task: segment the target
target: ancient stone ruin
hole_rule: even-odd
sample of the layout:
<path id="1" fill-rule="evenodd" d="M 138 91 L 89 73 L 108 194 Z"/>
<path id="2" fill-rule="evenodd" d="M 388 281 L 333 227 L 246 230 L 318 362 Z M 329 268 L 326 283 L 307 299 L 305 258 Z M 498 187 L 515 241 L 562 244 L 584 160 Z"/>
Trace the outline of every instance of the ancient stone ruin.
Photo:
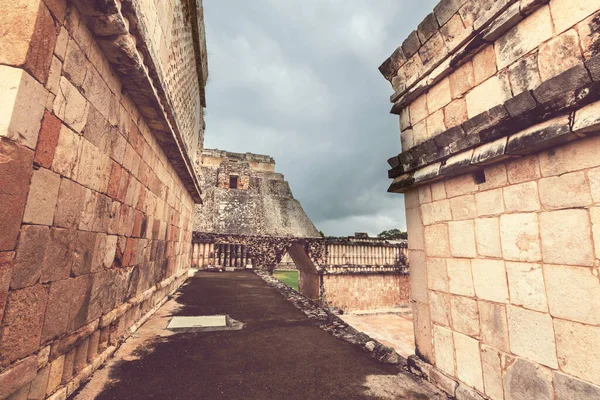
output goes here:
<path id="1" fill-rule="evenodd" d="M 402 152 L 389 160 L 390 191 L 405 194 L 417 358 L 411 360 L 413 369 L 458 399 L 584 399 L 600 398 L 600 286 L 598 269 L 600 254 L 600 157 L 600 2 L 596 0 L 504 0 L 490 1 L 442 0 L 379 69 L 394 88 L 392 113 L 400 116 Z"/>

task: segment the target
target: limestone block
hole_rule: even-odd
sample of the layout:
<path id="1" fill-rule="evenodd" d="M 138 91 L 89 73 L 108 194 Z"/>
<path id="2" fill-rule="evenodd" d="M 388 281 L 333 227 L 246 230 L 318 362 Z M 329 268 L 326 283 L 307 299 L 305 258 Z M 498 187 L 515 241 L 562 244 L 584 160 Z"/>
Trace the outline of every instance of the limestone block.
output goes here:
<path id="1" fill-rule="evenodd" d="M 402 49 L 406 57 L 409 58 L 413 56 L 418 50 L 421 45 L 420 40 L 416 31 L 412 31 L 405 40 L 402 45 Z"/>
<path id="2" fill-rule="evenodd" d="M 444 122 L 447 128 L 450 129 L 460 125 L 468 120 L 468 115 L 467 110 L 466 99 L 460 98 L 453 101 L 446 106 L 444 110 L 444 115 L 445 117 Z"/>
<path id="3" fill-rule="evenodd" d="M 50 228 L 50 238 L 45 253 L 45 261 L 42 266 L 41 279 L 42 284 L 55 281 L 65 279 L 70 276 L 72 262 L 73 250 L 75 239 L 75 231 L 66 229 L 56 228 Z"/>
<path id="4" fill-rule="evenodd" d="M 58 142 L 61 125 L 61 121 L 53 115 L 46 111 L 42 121 L 37 143 L 34 161 L 37 164 L 45 168 L 51 168 L 52 163 Z"/>
<path id="5" fill-rule="evenodd" d="M 32 380 L 27 399 L 44 399 L 46 396 L 46 390 L 48 382 L 50 367 L 46 366 L 38 371 L 36 377 Z"/>
<path id="6" fill-rule="evenodd" d="M 424 43 L 432 37 L 438 30 L 439 26 L 433 12 L 425 17 L 423 21 L 418 25 L 417 33 L 421 42 Z"/>
<path id="7" fill-rule="evenodd" d="M 440 181 L 438 182 L 432 183 L 431 186 L 432 200 L 435 201 L 439 200 L 446 199 L 446 194 L 444 181 Z"/>
<path id="8" fill-rule="evenodd" d="M 62 178 L 60 185 L 56 213 L 54 220 L 54 224 L 59 227 L 70 228 L 74 228 L 78 227 L 85 197 L 85 188 L 82 186 L 68 179 Z"/>
<path id="9" fill-rule="evenodd" d="M 427 137 L 429 138 L 434 137 L 447 130 L 444 121 L 444 111 L 441 109 L 430 115 L 427 119 Z"/>
<path id="10" fill-rule="evenodd" d="M 436 324 L 445 326 L 450 327 L 452 319 L 451 310 L 450 295 L 446 293 L 439 292 L 433 291 L 429 291 L 429 301 L 431 320 Z"/>
<path id="11" fill-rule="evenodd" d="M 511 352 L 554 369 L 558 368 L 554 330 L 552 324 L 552 319 L 549 314 L 532 311 L 509 305 L 507 311 Z"/>
<path id="12" fill-rule="evenodd" d="M 57 57 L 53 56 L 49 74 L 48 79 L 46 83 L 45 88 L 53 94 L 55 95 L 58 93 L 61 74 L 62 68 L 62 63 Z"/>
<path id="13" fill-rule="evenodd" d="M 410 149 L 415 146 L 414 137 L 414 133 L 413 129 L 405 129 L 401 134 L 401 145 L 402 151 L 406 151 Z"/>
<path id="14" fill-rule="evenodd" d="M 45 168 L 34 171 L 32 178 L 23 220 L 24 223 L 28 223 L 42 225 L 52 225 L 54 215 L 54 211 L 57 203 L 60 181 L 60 176 Z"/>
<path id="15" fill-rule="evenodd" d="M 503 69 L 544 42 L 552 37 L 552 24 L 549 7 L 544 6 L 533 13 L 520 23 L 509 31 L 495 42 L 495 47 L 498 69 Z"/>
<path id="16" fill-rule="evenodd" d="M 600 53 L 599 42 L 600 44 L 600 14 L 597 12 L 577 25 L 577 30 L 579 35 L 580 43 L 583 53 L 584 59 L 588 60 Z"/>
<path id="17" fill-rule="evenodd" d="M 452 376 L 455 376 L 455 371 L 453 335 L 451 330 L 440 326 L 434 325 L 433 336 L 434 334 L 434 345 L 436 361 L 435 364 L 438 369 Z"/>
<path id="18" fill-rule="evenodd" d="M 31 356 L 11 366 L 0 374 L 0 398 L 13 400 L 13 395 L 17 395 L 20 388 L 24 387 L 28 388 L 27 384 L 35 378 L 37 369 L 36 360 L 36 356 Z M 25 391 L 25 397 L 27 397 L 27 391 Z"/>
<path id="19" fill-rule="evenodd" d="M 455 14 L 447 23 L 440 28 L 440 32 L 444 39 L 448 52 L 451 52 L 467 43 L 473 33 L 473 26 L 465 26 L 459 14 Z"/>
<path id="20" fill-rule="evenodd" d="M 12 290 L 34 285 L 39 279 L 41 275 L 41 267 L 44 262 L 45 249 L 50 240 L 50 235 L 48 227 L 44 226 L 27 225 L 22 227 L 18 246 L 10 285 Z"/>
<path id="21" fill-rule="evenodd" d="M 483 191 L 484 190 L 493 189 L 501 187 L 506 186 L 508 182 L 507 177 L 506 166 L 502 163 L 497 165 L 485 166 L 484 171 L 486 181 L 479 185 L 479 189 Z"/>
<path id="22" fill-rule="evenodd" d="M 553 371 L 553 380 L 555 391 L 555 400 L 565 400 L 578 398 L 584 400 L 591 400 L 600 398 L 600 387 L 583 381 L 557 371 Z"/>
<path id="23" fill-rule="evenodd" d="M 419 205 L 418 195 L 418 191 L 414 189 L 412 190 L 408 190 L 408 191 L 404 193 L 404 200 L 406 209 L 413 209 L 418 207 Z"/>
<path id="24" fill-rule="evenodd" d="M 540 229 L 542 244 L 542 250 L 544 263 L 593 266 L 595 258 L 593 253 L 590 222 L 586 210 L 571 209 L 544 213 L 540 214 Z"/>
<path id="25" fill-rule="evenodd" d="M 454 344 L 456 356 L 456 363 L 457 375 L 460 380 L 482 392 L 484 391 L 483 380 L 483 376 L 479 344 L 477 340 L 456 332 L 453 334 L 454 340 Z"/>
<path id="26" fill-rule="evenodd" d="M 401 110 L 399 119 L 401 131 L 403 131 L 411 127 L 412 125 L 410 114 L 410 107 L 406 107 Z"/>
<path id="27" fill-rule="evenodd" d="M 425 243 L 426 255 L 432 257 L 450 257 L 450 248 L 448 232 L 448 227 L 444 224 L 436 224 L 434 225 L 426 226 L 424 230 Z"/>
<path id="28" fill-rule="evenodd" d="M 525 91 L 532 90 L 541 84 L 541 80 L 538 65 L 538 55 L 536 51 L 523 57 L 509 67 L 510 80 L 512 89 L 515 96 Z"/>
<path id="29" fill-rule="evenodd" d="M 448 226 L 449 230 L 450 246 L 450 251 L 453 257 L 473 258 L 477 256 L 475 237 L 474 224 L 472 220 L 467 220 L 465 221 L 457 221 L 449 222 Z"/>
<path id="30" fill-rule="evenodd" d="M 503 189 L 503 194 L 506 211 L 511 212 L 528 212 L 540 210 L 540 203 L 536 181 L 525 182 L 525 183 L 508 186 Z"/>
<path id="31" fill-rule="evenodd" d="M 597 157 L 597 149 L 600 148 L 600 136 L 594 136 L 557 147 L 549 151 L 540 153 L 539 158 L 539 163 L 541 172 L 544 177 L 560 175 L 574 171 L 600 166 L 600 158 Z"/>
<path id="32" fill-rule="evenodd" d="M 553 21 L 557 34 L 561 33 L 568 29 L 572 26 L 600 9 L 600 1 L 596 0 L 550 0 L 550 6 Z"/>
<path id="33" fill-rule="evenodd" d="M 90 67 L 87 71 L 83 85 L 83 89 L 85 96 L 92 106 L 96 108 L 106 119 L 110 119 L 110 113 L 111 101 L 114 96 L 110 89 L 98 72 L 94 67 Z"/>
<path id="34" fill-rule="evenodd" d="M 539 70 L 542 81 L 546 81 L 579 64 L 583 61 L 577 32 L 573 28 L 545 43 L 540 46 L 538 60 Z"/>
<path id="35" fill-rule="evenodd" d="M 62 125 L 60 131 L 57 145 L 52 164 L 52 170 L 59 174 L 68 178 L 76 178 L 76 168 L 79 157 L 81 146 L 81 137 L 75 133 L 65 125 Z"/>
<path id="36" fill-rule="evenodd" d="M 452 213 L 453 218 L 455 221 L 476 218 L 477 215 L 476 210 L 475 199 L 474 195 L 467 195 L 463 196 L 457 197 L 450 199 L 450 206 Z"/>
<path id="37" fill-rule="evenodd" d="M 428 288 L 434 290 L 448 292 L 448 278 L 446 264 L 446 260 L 442 258 L 427 258 L 427 265 Z"/>
<path id="38" fill-rule="evenodd" d="M 432 329 L 428 305 L 413 301 L 412 305 L 414 320 L 415 342 L 415 351 L 418 356 L 430 363 L 434 363 L 433 350 Z"/>
<path id="39" fill-rule="evenodd" d="M 544 278 L 541 265 L 530 263 L 521 263 L 507 262 L 506 266 L 509 284 L 510 294 L 510 302 L 515 305 L 519 305 L 532 310 L 544 312 L 548 312 L 548 306 L 546 298 L 546 288 L 544 282 Z"/>
<path id="40" fill-rule="evenodd" d="M 539 237 L 538 219 L 536 214 L 531 213 L 519 214 L 502 215 L 500 219 L 500 232 L 503 256 L 506 260 L 535 262 L 541 260 L 541 253 Z"/>
<path id="41" fill-rule="evenodd" d="M 495 106 L 502 104 L 512 96 L 507 74 L 499 74 L 490 78 L 477 86 L 466 95 L 467 108 L 469 118 L 472 118 L 479 114 L 491 109 Z"/>
<path id="42" fill-rule="evenodd" d="M 402 68 L 404 68 L 407 77 L 406 86 L 409 87 L 413 85 L 419 81 L 420 75 L 424 68 L 423 63 L 418 53 L 410 57 Z"/>
<path id="43" fill-rule="evenodd" d="M 599 131 L 600 129 L 600 101 L 588 105 L 576 111 L 574 120 L 573 125 L 573 132 L 585 133 Z"/>
<path id="44" fill-rule="evenodd" d="M 500 241 L 500 232 L 498 218 L 483 218 L 475 220 L 477 246 L 478 254 L 482 256 L 495 257 L 501 257 L 502 253 Z"/>
<path id="45" fill-rule="evenodd" d="M 476 54 L 473 58 L 474 75 L 475 81 L 475 85 L 479 85 L 485 81 L 489 78 L 496 74 L 497 70 L 496 63 L 496 55 L 494 51 L 494 47 L 491 45 L 486 47 Z"/>
<path id="46" fill-rule="evenodd" d="M 76 234 L 76 238 L 74 243 L 72 264 L 71 271 L 71 276 L 76 276 L 89 274 L 91 272 L 92 262 L 95 256 L 95 251 L 97 238 L 97 234 L 93 232 L 78 231 Z"/>
<path id="47" fill-rule="evenodd" d="M 503 303 L 508 302 L 508 291 L 504 261 L 500 260 L 480 259 L 473 259 L 472 264 L 473 280 L 475 292 L 478 298 Z"/>
<path id="48" fill-rule="evenodd" d="M 445 25 L 458 11 L 468 0 L 442 0 L 435 6 L 434 10 L 434 14 L 440 26 Z"/>
<path id="49" fill-rule="evenodd" d="M 87 119 L 88 107 L 88 103 L 84 96 L 78 91 L 68 79 L 62 76 L 59 85 L 59 92 L 56 97 L 53 107 L 53 113 L 72 129 L 79 134 L 85 125 Z"/>
<path id="50" fill-rule="evenodd" d="M 488 216 L 502 214 L 504 211 L 504 205 L 502 193 L 502 189 L 495 189 L 482 192 L 476 193 L 475 198 L 477 208 L 477 212 L 478 216 Z"/>
<path id="51" fill-rule="evenodd" d="M 534 156 L 526 156 L 513 161 L 509 161 L 506 165 L 509 184 L 515 184 L 537 179 L 541 177 L 541 173 L 537 156 L 533 155 Z"/>
<path id="52" fill-rule="evenodd" d="M 38 284 L 24 289 L 14 290 L 10 293 L 4 316 L 2 331 L 0 338 L 0 362 L 6 364 L 26 356 L 37 350 L 40 345 L 40 340 L 47 298 L 47 289 L 43 286 Z M 35 367 L 37 370 L 37 357 L 34 357 L 35 363 Z"/>
<path id="53" fill-rule="evenodd" d="M 502 375 L 501 360 L 502 355 L 494 348 L 482 345 L 481 350 L 482 365 L 484 381 L 485 394 L 491 399 L 504 399 L 504 395 Z"/>
<path id="54" fill-rule="evenodd" d="M 106 191 L 110 177 L 111 167 L 110 159 L 107 154 L 102 153 L 99 149 L 86 139 L 81 139 L 81 151 L 78 163 L 76 169 L 77 181 L 83 185 L 100 192 Z"/>
<path id="55" fill-rule="evenodd" d="M 411 251 L 409 253 L 409 257 L 411 264 L 411 277 L 410 281 L 411 289 L 411 298 L 425 304 L 428 302 L 427 290 L 428 286 L 428 277 L 426 260 L 422 251 Z M 127 255 L 126 253 L 123 262 L 124 265 L 128 265 L 127 260 Z M 130 243 L 128 242 L 128 248 Z M 135 265 L 135 262 L 131 263 Z"/>
<path id="56" fill-rule="evenodd" d="M 0 137 L 6 137 L 30 148 L 35 149 L 47 98 L 47 90 L 24 70 L 0 65 L 0 105 L 3 111 L 0 117 Z"/>
<path id="57" fill-rule="evenodd" d="M 61 354 L 61 356 L 52 361 L 50 365 L 50 370 L 46 394 L 50 394 L 57 389 L 61 382 L 63 371 L 65 356 Z"/>
<path id="58" fill-rule="evenodd" d="M 545 400 L 553 400 L 553 395 L 552 378 L 551 371 L 539 365 L 518 357 L 514 362 L 507 367 L 504 376 L 504 391 L 506 400 L 534 399 Z"/>
<path id="59" fill-rule="evenodd" d="M 548 296 L 548 301 L 550 308 L 550 314 L 555 317 L 584 323 L 594 325 L 600 325 L 600 313 L 598 309 L 598 304 L 600 304 L 600 284 L 598 278 L 598 271 L 593 269 L 578 267 L 545 264 L 544 267 Z"/>
<path id="60" fill-rule="evenodd" d="M 66 54 L 66 51 L 69 39 L 69 34 L 65 27 L 61 27 L 59 33 L 57 37 L 56 44 L 54 49 L 54 53 L 60 61 L 64 62 Z"/>
<path id="61" fill-rule="evenodd" d="M 428 139 L 427 126 L 427 120 L 425 119 L 413 125 L 413 143 L 415 146 L 422 143 Z"/>
<path id="62" fill-rule="evenodd" d="M 452 325 L 453 329 L 456 331 L 472 337 L 478 338 L 480 330 L 479 323 L 479 317 L 477 301 L 468 297 L 456 296 L 452 296 L 451 301 Z"/>
<path id="63" fill-rule="evenodd" d="M 596 258 L 600 258 L 600 207 L 594 207 L 590 209 L 590 214 L 592 225 L 592 231 Z"/>
<path id="64" fill-rule="evenodd" d="M 450 204 L 449 200 L 442 200 L 436 201 L 431 203 L 432 209 L 432 216 L 434 222 L 440 222 L 452 220 L 452 216 L 451 211 Z"/>
<path id="65" fill-rule="evenodd" d="M 461 97 L 471 89 L 475 86 L 475 80 L 473 66 L 472 62 L 467 62 L 450 75 L 449 79 L 450 83 L 450 88 L 452 99 L 455 99 Z"/>
<path id="66" fill-rule="evenodd" d="M 430 113 L 432 113 L 440 109 L 449 104 L 452 99 L 451 94 L 450 85 L 450 81 L 447 77 L 430 89 L 427 95 L 427 106 Z"/>
<path id="67" fill-rule="evenodd" d="M 478 189 L 478 184 L 476 183 L 472 174 L 467 174 L 451 179 L 446 182 L 446 189 L 448 198 L 450 198 L 462 195 L 476 192 Z"/>
<path id="68" fill-rule="evenodd" d="M 436 32 L 419 50 L 419 54 L 421 59 L 424 66 L 424 70 L 427 70 L 439 64 L 443 59 L 447 55 L 448 51 L 446 47 L 444 39 L 440 32 Z"/>
<path id="69" fill-rule="evenodd" d="M 474 296 L 475 293 L 473 285 L 473 280 L 471 268 L 471 260 L 465 259 L 452 258 L 447 260 L 447 267 L 449 282 L 449 291 L 454 294 L 469 296 Z"/>
<path id="70" fill-rule="evenodd" d="M 554 319 L 554 327 L 556 334 L 556 340 L 559 364 L 562 372 L 569 374 L 600 386 L 600 365 L 597 361 L 600 357 L 600 346 L 596 345 L 600 342 L 600 327 L 585 325 L 578 323 L 558 319 Z"/>
<path id="71" fill-rule="evenodd" d="M 66 51 L 63 69 L 63 74 L 74 86 L 81 88 L 86 76 L 86 72 L 90 67 L 84 53 L 73 38 L 69 38 Z"/>
<path id="72" fill-rule="evenodd" d="M 508 326 L 506 312 L 506 305 L 484 301 L 478 301 L 478 306 L 480 319 L 481 337 L 482 342 L 506 352 L 509 352 L 509 341 Z"/>

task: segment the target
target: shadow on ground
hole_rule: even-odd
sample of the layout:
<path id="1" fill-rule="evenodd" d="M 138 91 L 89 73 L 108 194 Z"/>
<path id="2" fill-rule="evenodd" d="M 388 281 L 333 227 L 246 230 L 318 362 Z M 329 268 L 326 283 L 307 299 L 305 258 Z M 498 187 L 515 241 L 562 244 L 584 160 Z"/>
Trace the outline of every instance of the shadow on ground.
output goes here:
<path id="1" fill-rule="evenodd" d="M 246 325 L 241 331 L 184 333 L 166 337 L 154 337 L 136 350 L 138 357 L 115 363 L 110 372 L 110 381 L 96 399 L 341 399 L 378 398 L 421 399 L 438 398 L 430 389 L 393 365 L 381 364 L 360 349 L 328 334 L 253 273 L 199 273 L 183 287 L 177 300 L 183 306 L 173 314 L 182 316 L 226 314 Z"/>

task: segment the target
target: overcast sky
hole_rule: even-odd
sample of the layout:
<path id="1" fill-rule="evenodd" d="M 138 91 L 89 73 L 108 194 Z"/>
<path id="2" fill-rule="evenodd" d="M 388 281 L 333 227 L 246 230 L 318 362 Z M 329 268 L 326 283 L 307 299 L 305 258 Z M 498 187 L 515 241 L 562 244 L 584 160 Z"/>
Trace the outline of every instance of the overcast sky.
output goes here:
<path id="1" fill-rule="evenodd" d="M 205 147 L 240 152 L 267 154 L 275 158 L 277 171 L 284 174 L 294 194 L 318 229 L 331 236 L 346 236 L 358 232 L 378 233 L 386 229 L 405 228 L 403 195 L 388 194 L 387 159 L 400 151 L 398 117 L 389 114 L 391 86 L 379 73 L 378 67 L 434 7 L 436 0 L 204 0 L 204 7 L 208 49 L 209 79 L 207 88 L 206 131 Z"/>

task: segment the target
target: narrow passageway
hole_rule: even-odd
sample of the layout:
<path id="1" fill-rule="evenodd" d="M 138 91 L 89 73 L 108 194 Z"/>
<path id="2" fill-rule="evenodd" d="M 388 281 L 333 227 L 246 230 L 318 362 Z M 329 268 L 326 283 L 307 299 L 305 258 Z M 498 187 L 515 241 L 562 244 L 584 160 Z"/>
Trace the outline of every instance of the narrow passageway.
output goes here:
<path id="1" fill-rule="evenodd" d="M 168 302 L 117 351 L 114 359 L 103 369 L 96 372 L 86 386 L 72 398 L 79 399 L 333 399 L 375 399 L 379 398 L 400 399 L 444 399 L 432 386 L 404 373 L 399 367 L 380 363 L 356 346 L 335 338 L 318 327 L 318 323 L 309 319 L 259 277 L 250 272 L 198 273 L 181 288 L 176 297 Z M 233 331 L 181 333 L 175 334 L 164 329 L 172 316 L 214 315 L 225 314 L 245 324 L 243 330 Z"/>

